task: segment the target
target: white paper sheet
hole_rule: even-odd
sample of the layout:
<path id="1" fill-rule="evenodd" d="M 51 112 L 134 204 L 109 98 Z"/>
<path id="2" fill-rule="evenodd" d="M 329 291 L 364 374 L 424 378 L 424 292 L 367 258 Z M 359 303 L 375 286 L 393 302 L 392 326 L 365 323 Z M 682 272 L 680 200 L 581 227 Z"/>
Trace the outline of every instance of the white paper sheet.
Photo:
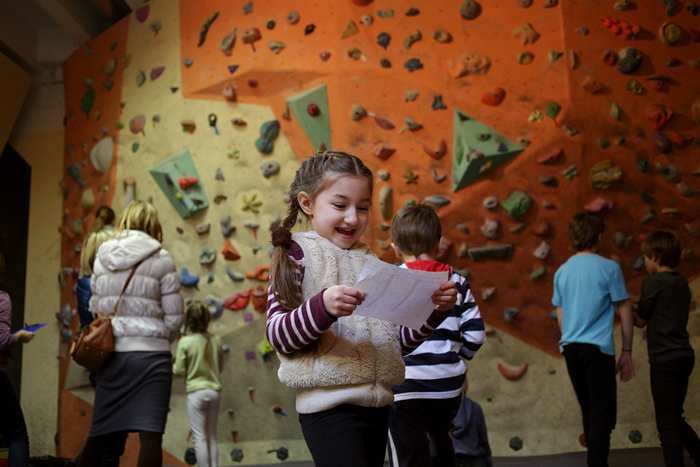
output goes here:
<path id="1" fill-rule="evenodd" d="M 365 301 L 355 309 L 354 314 L 376 318 L 419 330 L 435 308 L 431 296 L 448 278 L 448 272 L 434 272 L 414 270 L 397 267 L 373 257 L 368 260 L 354 287 L 366 295 Z"/>

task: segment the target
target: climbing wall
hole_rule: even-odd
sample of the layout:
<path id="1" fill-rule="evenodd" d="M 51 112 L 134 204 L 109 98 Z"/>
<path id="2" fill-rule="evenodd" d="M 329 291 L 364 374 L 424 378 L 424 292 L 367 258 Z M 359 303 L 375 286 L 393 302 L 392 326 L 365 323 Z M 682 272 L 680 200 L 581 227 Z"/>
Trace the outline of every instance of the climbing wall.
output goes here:
<path id="1" fill-rule="evenodd" d="M 94 219 L 94 209 L 104 202 L 119 210 L 125 205 L 125 179 L 133 178 L 137 199 L 153 199 L 164 228 L 164 243 L 182 274 L 184 299 L 208 299 L 217 316 L 210 327 L 228 345 L 219 433 L 221 459 L 242 454 L 241 464 L 276 462 L 287 448 L 289 460 L 309 459 L 294 412 L 294 394 L 276 380 L 277 357 L 262 354 L 264 315 L 255 310 L 256 286 L 264 287 L 270 224 L 285 211 L 284 195 L 300 162 L 322 147 L 359 155 L 377 174 L 375 207 L 365 239 L 382 259 L 393 262 L 388 225 L 392 213 L 408 202 L 431 202 L 443 220 L 444 260 L 468 274 L 491 336 L 471 365 L 469 395 L 484 407 L 494 453 L 531 455 L 576 450 L 581 429 L 577 404 L 557 348 L 558 328 L 550 316 L 552 274 L 573 253 L 566 234 L 569 217 L 584 209 L 601 213 L 607 225 L 601 254 L 620 260 L 631 295 L 639 295 L 643 271 L 632 267 L 639 253 L 640 237 L 663 227 L 677 234 L 686 253 L 678 270 L 691 279 L 698 271 L 698 170 L 700 39 L 698 17 L 679 3 L 666 14 L 666 5 L 640 1 L 627 10 L 589 2 L 524 1 L 455 2 L 369 2 L 288 2 L 282 9 L 277 1 L 154 0 L 72 55 L 65 69 L 67 106 L 63 294 L 67 333 L 75 300 L 70 292 L 79 258 L 74 249 Z M 633 446 L 626 433 L 639 428 L 644 446 L 657 446 L 642 333 L 636 333 L 635 355 L 639 377 L 620 388 L 619 426 L 613 437 L 614 447 Z M 64 355 L 59 450 L 66 457 L 78 453 L 89 423 L 91 395 L 84 373 Z M 172 465 L 182 465 L 188 435 L 184 382 L 176 379 L 164 444 Z M 521 379 L 508 380 L 496 369 L 500 363 L 507 375 L 529 363 Z M 524 441 L 517 453 L 508 444 L 515 435 Z M 697 347 L 697 314 L 691 315 L 691 330 Z M 700 413 L 689 408 L 691 424 L 700 420 Z M 81 202 L 91 189 L 94 207 Z"/>

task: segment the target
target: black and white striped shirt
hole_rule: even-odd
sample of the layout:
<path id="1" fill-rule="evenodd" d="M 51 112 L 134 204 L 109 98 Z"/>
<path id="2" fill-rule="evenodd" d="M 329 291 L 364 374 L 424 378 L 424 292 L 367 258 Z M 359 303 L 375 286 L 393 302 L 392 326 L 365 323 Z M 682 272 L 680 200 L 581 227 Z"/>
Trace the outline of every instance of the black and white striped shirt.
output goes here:
<path id="1" fill-rule="evenodd" d="M 459 395 L 466 376 L 467 367 L 464 359 L 471 360 L 486 338 L 484 324 L 467 279 L 457 273 L 450 267 L 437 262 L 421 260 L 411 263 L 411 269 L 443 270 L 447 269 L 434 269 L 439 265 L 450 269 L 450 280 L 455 282 L 458 293 L 458 299 L 449 316 L 419 347 L 404 357 L 406 368 L 406 378 L 403 384 L 392 387 L 396 401 L 411 399 L 445 399 L 455 397 Z M 405 263 L 399 263 L 400 267 L 408 268 Z"/>

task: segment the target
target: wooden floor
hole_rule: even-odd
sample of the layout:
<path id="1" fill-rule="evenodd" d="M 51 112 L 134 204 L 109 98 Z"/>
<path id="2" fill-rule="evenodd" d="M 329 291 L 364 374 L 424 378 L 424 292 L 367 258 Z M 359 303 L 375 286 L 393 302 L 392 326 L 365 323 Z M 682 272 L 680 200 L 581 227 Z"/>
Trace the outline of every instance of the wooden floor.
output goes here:
<path id="1" fill-rule="evenodd" d="M 519 457 L 497 457 L 493 459 L 494 467 L 586 467 L 586 452 L 577 452 L 575 453 L 561 454 L 545 456 Z M 611 451 L 608 460 L 609 467 L 664 467 L 661 448 L 639 448 L 637 449 L 620 449 Z M 284 467 L 314 467 L 313 462 L 284 462 Z M 685 467 L 690 467 L 694 465 L 686 453 Z M 251 467 L 279 467 L 280 463 L 255 466 Z"/>

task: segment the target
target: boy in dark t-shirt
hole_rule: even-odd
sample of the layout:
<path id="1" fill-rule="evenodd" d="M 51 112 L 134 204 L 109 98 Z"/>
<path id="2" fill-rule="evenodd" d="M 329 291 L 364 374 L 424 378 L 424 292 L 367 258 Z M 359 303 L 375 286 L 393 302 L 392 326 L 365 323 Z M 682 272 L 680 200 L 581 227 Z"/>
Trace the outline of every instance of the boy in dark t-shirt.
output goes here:
<path id="1" fill-rule="evenodd" d="M 686 396 L 689 376 L 692 372 L 695 358 L 686 328 L 688 319 L 691 294 L 686 278 L 674 270 L 680 259 L 681 247 L 675 236 L 669 232 L 657 231 L 642 242 L 641 250 L 649 276 L 645 277 L 642 287 L 642 293 L 634 319 L 634 324 L 639 327 L 647 326 L 647 342 L 650 365 L 651 388 L 655 407 L 656 422 L 662 446 L 666 467 L 684 466 L 683 447 L 687 449 L 696 466 L 700 466 L 700 440 L 694 430 L 683 418 L 683 404 Z"/>

